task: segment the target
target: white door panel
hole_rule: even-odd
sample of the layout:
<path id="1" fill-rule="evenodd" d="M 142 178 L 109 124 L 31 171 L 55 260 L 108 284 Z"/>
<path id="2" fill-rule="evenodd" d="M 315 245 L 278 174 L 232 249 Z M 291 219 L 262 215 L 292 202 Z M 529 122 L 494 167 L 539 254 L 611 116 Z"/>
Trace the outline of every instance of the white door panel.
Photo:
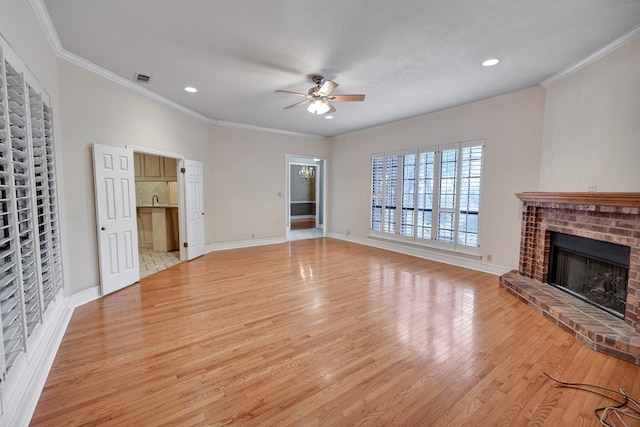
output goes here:
<path id="1" fill-rule="evenodd" d="M 97 228 L 101 286 L 103 295 L 116 291 L 139 281 L 139 262 L 137 252 L 137 228 L 135 204 L 135 182 L 133 160 L 133 151 L 129 149 L 93 144 Z"/>
<path id="2" fill-rule="evenodd" d="M 186 219 L 186 240 L 187 244 L 186 251 L 188 260 L 201 256 L 205 253 L 205 237 L 204 214 L 203 166 L 202 162 L 190 160 L 184 160 L 185 176 L 185 185 Z"/>

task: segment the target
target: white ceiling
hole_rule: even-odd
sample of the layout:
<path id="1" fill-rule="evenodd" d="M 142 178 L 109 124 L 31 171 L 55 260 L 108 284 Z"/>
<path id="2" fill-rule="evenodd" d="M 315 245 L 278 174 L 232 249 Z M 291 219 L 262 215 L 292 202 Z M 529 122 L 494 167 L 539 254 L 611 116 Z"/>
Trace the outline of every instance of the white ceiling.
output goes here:
<path id="1" fill-rule="evenodd" d="M 135 72 L 152 76 L 148 89 L 212 120 L 325 136 L 334 136 L 446 108 L 537 85 L 640 25 L 640 0 L 328 0 L 320 1 L 298 0 L 43 0 L 64 49 L 132 82 Z M 333 93 L 366 93 L 365 102 L 335 102 L 334 121 L 310 114 L 303 107 L 287 110 L 282 108 L 301 100 L 294 96 L 274 92 L 278 89 L 305 92 L 313 85 L 309 77 L 315 73 L 341 84 Z M 494 57 L 502 59 L 500 65 L 490 68 L 481 67 L 482 60 Z M 198 88 L 198 94 L 188 94 L 182 89 L 189 84 Z"/>

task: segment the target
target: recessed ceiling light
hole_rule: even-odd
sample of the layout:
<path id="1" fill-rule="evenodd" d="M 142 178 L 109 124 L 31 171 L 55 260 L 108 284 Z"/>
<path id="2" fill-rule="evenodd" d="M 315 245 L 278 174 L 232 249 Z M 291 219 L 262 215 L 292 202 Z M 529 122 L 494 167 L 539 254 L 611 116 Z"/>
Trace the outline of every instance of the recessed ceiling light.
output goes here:
<path id="1" fill-rule="evenodd" d="M 184 88 L 184 90 L 190 93 L 196 93 L 197 91 L 197 89 L 193 87 L 189 86 L 188 86 Z"/>
<path id="2" fill-rule="evenodd" d="M 325 115 L 325 119 L 330 120 L 334 118 L 335 117 L 331 115 L 327 115 L 326 117 Z"/>
<path id="3" fill-rule="evenodd" d="M 499 63 L 500 61 L 500 60 L 496 58 L 491 58 L 493 59 L 488 59 L 482 62 L 482 66 L 489 67 L 493 66 Z"/>

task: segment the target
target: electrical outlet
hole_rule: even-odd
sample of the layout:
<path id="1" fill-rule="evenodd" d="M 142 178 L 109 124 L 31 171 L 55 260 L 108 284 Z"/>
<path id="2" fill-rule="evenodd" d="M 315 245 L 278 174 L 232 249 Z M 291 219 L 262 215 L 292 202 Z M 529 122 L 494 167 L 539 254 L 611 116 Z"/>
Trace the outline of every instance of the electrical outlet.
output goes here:
<path id="1" fill-rule="evenodd" d="M 488 254 L 486 257 L 486 260 L 489 262 L 493 261 L 492 260 L 492 254 Z"/>
<path id="2" fill-rule="evenodd" d="M 252 239 L 255 239 L 255 233 L 252 233 Z"/>
<path id="3" fill-rule="evenodd" d="M 595 185 L 589 185 L 588 188 L 588 192 L 596 192 L 597 190 L 597 185 L 593 184 Z"/>

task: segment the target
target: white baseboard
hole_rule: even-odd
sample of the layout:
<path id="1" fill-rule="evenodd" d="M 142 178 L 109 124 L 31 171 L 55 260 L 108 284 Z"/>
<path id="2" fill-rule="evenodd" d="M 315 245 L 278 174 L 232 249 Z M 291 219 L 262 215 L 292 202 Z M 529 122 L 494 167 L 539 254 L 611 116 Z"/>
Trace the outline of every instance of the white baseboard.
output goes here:
<path id="1" fill-rule="evenodd" d="M 499 275 L 504 274 L 514 269 L 483 262 L 475 257 L 466 257 L 465 255 L 423 247 L 419 247 L 415 245 L 397 243 L 374 239 L 365 238 L 339 233 L 331 232 L 329 237 L 387 250 L 421 258 L 435 261 L 479 271 Z"/>
<path id="2" fill-rule="evenodd" d="M 216 251 L 232 249 L 236 249 L 250 247 L 284 243 L 286 242 L 286 238 L 283 236 L 279 237 L 260 239 L 252 239 L 250 240 L 221 243 L 211 244 L 206 246 L 206 251 L 207 253 Z"/>
<path id="3" fill-rule="evenodd" d="M 101 297 L 101 292 L 100 285 L 92 288 L 82 291 L 76 294 L 72 295 L 71 300 L 71 304 L 73 308 L 78 307 Z"/>

